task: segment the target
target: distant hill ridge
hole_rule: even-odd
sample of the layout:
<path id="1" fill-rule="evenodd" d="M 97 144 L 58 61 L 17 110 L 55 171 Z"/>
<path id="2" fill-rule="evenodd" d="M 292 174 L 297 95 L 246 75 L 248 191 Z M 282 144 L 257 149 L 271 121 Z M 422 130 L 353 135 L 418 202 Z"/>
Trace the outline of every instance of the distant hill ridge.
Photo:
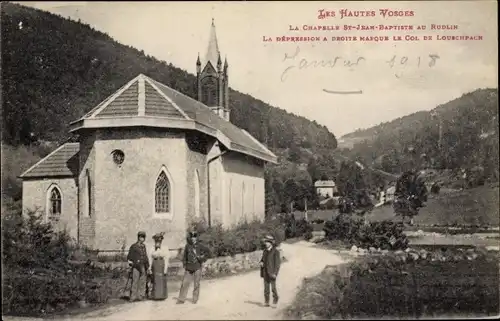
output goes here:
<path id="1" fill-rule="evenodd" d="M 415 123 L 427 119 L 429 115 L 434 113 L 443 117 L 443 121 L 447 121 L 449 117 L 453 117 L 454 111 L 455 108 L 462 109 L 460 108 L 479 107 L 474 101 L 489 96 L 494 100 L 496 99 L 498 90 L 493 88 L 486 88 L 484 89 L 478 89 L 472 92 L 464 94 L 460 97 L 454 99 L 438 106 L 429 111 L 420 111 L 394 119 L 366 129 L 360 129 L 342 136 L 338 141 L 356 141 L 373 138 L 377 135 L 385 132 L 397 130 L 403 130 Z"/>
<path id="2" fill-rule="evenodd" d="M 366 129 L 361 130 L 345 135 L 339 139 L 339 147 L 344 155 L 361 160 L 366 163 L 371 163 L 388 172 L 396 173 L 408 168 L 423 167 L 429 167 L 453 169 L 470 168 L 477 166 L 484 167 L 486 176 L 496 181 L 498 180 L 499 151 L 498 102 L 498 90 L 493 88 L 486 88 L 473 91 L 439 106 L 430 111 L 421 111 Z"/>

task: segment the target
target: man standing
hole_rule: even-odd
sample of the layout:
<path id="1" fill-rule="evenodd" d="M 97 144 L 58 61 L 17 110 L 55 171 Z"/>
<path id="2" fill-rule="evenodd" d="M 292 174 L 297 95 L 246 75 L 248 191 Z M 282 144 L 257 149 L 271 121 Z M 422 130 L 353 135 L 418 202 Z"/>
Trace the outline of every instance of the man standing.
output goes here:
<path id="1" fill-rule="evenodd" d="M 275 246 L 275 239 L 271 236 L 266 236 L 264 239 L 265 247 L 262 258 L 260 262 L 261 270 L 261 276 L 264 280 L 264 294 L 265 304 L 268 308 L 269 304 L 270 294 L 270 287 L 272 288 L 273 298 L 273 304 L 276 305 L 279 299 L 277 290 L 276 285 L 276 280 L 279 272 L 281 261 L 280 254 L 278 250 Z"/>
<path id="2" fill-rule="evenodd" d="M 147 254 L 146 247 L 144 243 L 146 237 L 146 233 L 142 231 L 138 233 L 138 241 L 131 245 L 127 258 L 129 265 L 132 270 L 132 279 L 131 286 L 130 301 L 138 301 L 143 300 L 146 294 L 146 282 L 147 276 L 146 274 L 149 268 L 149 262 Z"/>
<path id="3" fill-rule="evenodd" d="M 183 266 L 185 270 L 177 304 L 184 304 L 190 284 L 194 281 L 193 298 L 193 303 L 196 304 L 199 298 L 200 286 L 202 270 L 202 264 L 207 260 L 207 248 L 198 242 L 198 236 L 196 232 L 192 231 L 188 233 L 187 243 L 184 250 L 183 257 Z"/>

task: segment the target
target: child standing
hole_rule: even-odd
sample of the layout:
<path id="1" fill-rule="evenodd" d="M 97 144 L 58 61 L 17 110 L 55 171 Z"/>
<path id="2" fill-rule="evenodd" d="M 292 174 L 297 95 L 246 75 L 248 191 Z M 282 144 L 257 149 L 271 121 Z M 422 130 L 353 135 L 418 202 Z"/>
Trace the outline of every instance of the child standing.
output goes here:
<path id="1" fill-rule="evenodd" d="M 270 292 L 270 288 L 272 289 L 273 297 L 273 304 L 276 305 L 279 298 L 276 286 L 276 280 L 279 272 L 281 261 L 280 255 L 279 251 L 275 248 L 275 241 L 273 237 L 268 235 L 264 239 L 265 247 L 262 258 L 260 262 L 261 270 L 261 276 L 264 281 L 264 294 L 265 304 L 267 308 L 269 306 Z"/>

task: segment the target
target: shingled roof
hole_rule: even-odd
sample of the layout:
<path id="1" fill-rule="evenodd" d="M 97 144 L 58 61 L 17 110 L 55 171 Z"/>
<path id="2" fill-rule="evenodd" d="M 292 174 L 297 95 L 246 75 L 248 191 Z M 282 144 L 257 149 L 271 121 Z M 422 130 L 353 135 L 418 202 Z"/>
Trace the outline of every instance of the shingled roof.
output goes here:
<path id="1" fill-rule="evenodd" d="M 216 138 L 228 149 L 266 161 L 276 163 L 278 158 L 261 143 L 244 130 L 215 114 L 209 107 L 198 101 L 144 75 L 140 74 L 98 105 L 83 117 L 70 125 L 70 133 L 86 128 L 146 127 L 167 128 L 173 128 L 199 131 Z"/>
<path id="2" fill-rule="evenodd" d="M 46 156 L 22 174 L 19 176 L 22 178 L 58 177 L 74 177 L 78 175 L 79 162 L 78 157 L 79 147 L 79 143 L 65 143 Z"/>

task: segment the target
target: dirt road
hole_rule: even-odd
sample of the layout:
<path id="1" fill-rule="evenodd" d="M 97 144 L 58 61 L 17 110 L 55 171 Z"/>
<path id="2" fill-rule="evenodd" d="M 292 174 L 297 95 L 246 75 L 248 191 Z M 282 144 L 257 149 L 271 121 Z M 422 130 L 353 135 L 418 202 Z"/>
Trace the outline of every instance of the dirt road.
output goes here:
<path id="1" fill-rule="evenodd" d="M 263 284 L 258 271 L 226 278 L 202 281 L 200 295 L 200 299 L 196 305 L 188 301 L 183 305 L 175 305 L 177 294 L 164 301 L 147 301 L 127 304 L 116 306 L 79 316 L 78 319 L 119 320 L 157 320 L 161 319 L 180 320 L 224 320 L 241 320 L 245 319 L 262 320 L 274 320 L 281 319 L 283 310 L 293 299 L 297 290 L 301 283 L 303 278 L 317 274 L 327 265 L 341 264 L 343 260 L 332 252 L 324 249 L 314 248 L 312 243 L 303 241 L 293 244 L 282 244 L 284 255 L 290 259 L 282 265 L 277 283 L 278 290 L 280 294 L 280 302 L 276 308 L 263 307 Z M 192 287 L 188 295 L 191 295 Z"/>

